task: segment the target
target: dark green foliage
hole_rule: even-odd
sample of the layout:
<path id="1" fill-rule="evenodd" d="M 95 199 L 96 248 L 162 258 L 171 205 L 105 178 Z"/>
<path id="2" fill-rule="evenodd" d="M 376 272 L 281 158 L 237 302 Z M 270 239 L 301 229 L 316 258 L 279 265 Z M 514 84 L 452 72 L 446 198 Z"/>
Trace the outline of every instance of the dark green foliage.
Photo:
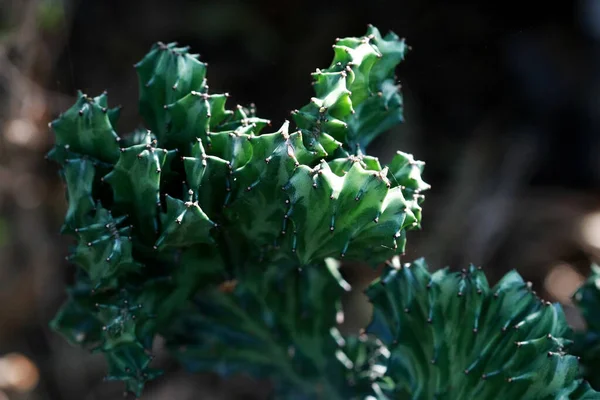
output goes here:
<path id="1" fill-rule="evenodd" d="M 359 159 L 355 158 L 348 169 L 343 169 L 339 176 L 333 173 L 329 165 L 324 161 L 315 168 L 299 167 L 298 171 L 284 188 L 289 194 L 289 206 L 284 223 L 289 219 L 289 224 L 284 224 L 284 230 L 292 230 L 292 250 L 296 252 L 301 263 L 306 263 L 326 257 L 345 257 L 380 262 L 394 254 L 397 250 L 404 251 L 404 230 L 418 225 L 417 220 L 407 203 L 399 187 L 392 188 L 386 177 L 386 171 L 369 171 L 362 167 Z"/>
<path id="2" fill-rule="evenodd" d="M 101 207 L 96 207 L 95 214 L 89 225 L 74 230 L 78 238 L 77 248 L 69 257 L 69 261 L 73 262 L 86 271 L 95 288 L 105 285 L 112 285 L 111 281 L 122 275 L 139 270 L 142 266 L 132 258 L 132 248 L 131 227 L 124 224 L 126 217 L 113 218 L 110 212 Z"/>
<path id="3" fill-rule="evenodd" d="M 386 351 L 366 337 L 344 339 L 335 327 L 343 318 L 340 302 L 341 293 L 350 289 L 349 285 L 340 278 L 336 265 L 328 265 L 312 265 L 302 269 L 291 269 L 283 265 L 272 264 L 262 273 L 261 281 L 244 276 L 239 284 L 233 283 L 228 291 L 226 286 L 202 293 L 195 298 L 185 318 L 180 319 L 179 324 L 169 341 L 177 357 L 192 370 L 216 370 L 226 374 L 240 371 L 273 378 L 278 394 L 286 398 L 316 398 L 339 399 L 362 398 L 373 393 L 372 381 L 385 371 Z"/>
<path id="4" fill-rule="evenodd" d="M 59 154 L 62 150 L 82 156 L 89 156 L 103 162 L 114 163 L 119 157 L 119 138 L 113 128 L 112 122 L 116 119 L 113 113 L 108 113 L 107 94 L 105 93 L 95 98 L 88 97 L 79 91 L 77 102 L 58 119 L 49 124 L 55 133 L 57 149 L 50 153 L 50 158 L 62 163 L 66 157 Z"/>
<path id="5" fill-rule="evenodd" d="M 392 398 L 429 399 L 599 399 L 600 393 L 594 392 L 580 379 L 577 358 L 567 353 L 570 334 L 563 312 L 559 305 L 543 301 L 537 297 L 530 287 L 515 271 L 510 272 L 491 289 L 482 271 L 472 266 L 460 272 L 451 273 L 446 268 L 430 274 L 423 259 L 401 266 L 396 258 L 380 278 L 366 291 L 375 307 L 373 319 L 367 331 L 377 336 L 391 351 L 388 373 L 395 385 L 389 389 Z"/>
<path id="6" fill-rule="evenodd" d="M 159 307 L 165 294 L 164 285 L 159 282 L 149 281 L 135 288 L 129 286 L 113 291 L 95 291 L 86 277 L 80 276 L 75 286 L 70 289 L 69 299 L 51 323 L 52 328 L 58 331 L 72 343 L 90 347 L 94 351 L 100 351 L 105 353 L 109 368 L 106 380 L 124 380 L 128 391 L 139 393 L 146 381 L 158 376 L 160 372 L 148 366 L 153 358 L 148 350 L 151 346 L 156 328 L 154 324 Z"/>
<path id="7" fill-rule="evenodd" d="M 148 126 L 161 142 L 166 141 L 167 129 L 170 120 L 165 106 L 175 102 L 194 91 L 203 91 L 207 90 L 205 77 L 206 73 L 206 65 L 198 60 L 198 55 L 189 55 L 187 47 L 177 47 L 176 43 L 165 44 L 157 42 L 143 59 L 135 65 L 138 76 L 140 98 L 139 103 L 140 114 L 144 119 Z"/>
<path id="8" fill-rule="evenodd" d="M 370 26 L 365 37 L 337 39 L 334 48 L 335 56 L 329 68 L 313 73 L 316 96 L 312 98 L 310 103 L 294 113 L 294 120 L 304 135 L 308 147 L 323 153 L 333 153 L 340 145 L 347 151 L 356 154 L 362 154 L 366 146 L 376 137 L 403 120 L 402 110 L 402 99 L 394 75 L 395 69 L 399 62 L 403 60 L 407 49 L 406 43 L 391 32 L 383 38 L 377 29 Z"/>
<path id="9" fill-rule="evenodd" d="M 166 150 L 154 148 L 156 141 L 151 144 L 138 144 L 122 150 L 119 158 L 112 171 L 103 178 L 104 182 L 108 183 L 112 188 L 116 208 L 135 217 L 136 226 L 140 235 L 152 238 L 151 233 L 158 234 L 156 219 L 160 205 L 160 178 L 163 166 L 166 159 Z"/>
<path id="10" fill-rule="evenodd" d="M 66 214 L 63 229 L 63 233 L 70 232 L 84 222 L 86 218 L 95 208 L 95 201 L 92 195 L 93 191 L 94 180 L 96 173 L 94 165 L 90 160 L 82 158 L 78 158 L 65 163 L 63 173 L 67 189 L 67 197 L 69 200 L 69 207 Z"/>
<path id="11" fill-rule="evenodd" d="M 422 193 L 430 187 L 421 178 L 424 164 L 399 151 L 387 167 L 364 152 L 374 138 L 402 120 L 402 100 L 393 73 L 408 48 L 393 32 L 383 37 L 371 26 L 365 37 L 338 39 L 330 68 L 314 73 L 316 97 L 294 114 L 295 130 L 286 122 L 271 134 L 262 132 L 271 122 L 257 116 L 254 106 L 226 109 L 227 94 L 209 94 L 206 82 L 206 65 L 177 45 L 157 43 L 136 67 L 140 85 L 139 111 L 147 126 L 120 137 L 114 132 L 120 109 L 108 109 L 106 94 L 93 99 L 80 93 L 76 104 L 51 124 L 56 134 L 56 145 L 47 156 L 61 165 L 69 203 L 62 231 L 76 238 L 69 260 L 78 267 L 77 279 L 51 326 L 71 342 L 104 354 L 108 363 L 107 379 L 125 381 L 127 390 L 139 395 L 145 383 L 160 374 L 151 366 L 153 340 L 160 335 L 173 355 L 192 371 L 245 372 L 272 378 L 276 399 L 315 399 L 475 398 L 491 398 L 500 392 L 505 398 L 599 398 L 578 381 L 576 360 L 566 353 L 566 327 L 559 309 L 541 303 L 514 273 L 498 286 L 499 299 L 495 300 L 482 274 L 473 270 L 455 276 L 442 271 L 430 276 L 423 266 L 388 271 L 386 288 L 377 283 L 370 291 L 377 312 L 368 334 L 342 336 L 337 327 L 343 318 L 341 295 L 350 288 L 340 275 L 337 259 L 351 259 L 375 265 L 404 252 L 407 231 L 420 228 Z M 511 383 L 490 375 L 503 367 Z M 522 328 L 503 333 L 500 328 L 523 322 Z M 424 320 L 431 301 L 432 326 Z M 489 374 L 491 379 L 483 385 L 476 375 Z M 516 351 L 512 341 L 522 341 L 522 349 Z M 465 375 L 455 368 L 458 364 L 471 373 Z M 436 365 L 429 363 L 435 352 Z"/>
<path id="12" fill-rule="evenodd" d="M 384 39 L 371 27 L 366 37 L 343 39 L 336 48 L 333 66 L 318 77 L 319 115 L 334 119 L 324 122 L 328 130 L 319 135 L 306 119 L 314 111 L 309 104 L 295 118 L 300 130 L 291 131 L 288 121 L 274 133 L 261 134 L 270 121 L 257 117 L 253 106 L 226 109 L 227 94 L 209 94 L 206 82 L 206 66 L 176 44 L 156 44 L 136 67 L 140 85 L 140 113 L 150 130 L 139 130 L 119 138 L 115 132 L 119 109 L 108 110 L 105 94 L 94 99 L 80 94 L 76 105 L 51 124 L 58 141 L 48 157 L 62 165 L 70 200 L 63 231 L 74 235 L 79 241 L 69 257 L 84 273 L 52 325 L 70 340 L 105 352 L 110 368 L 109 378 L 126 380 L 129 389 L 139 394 L 144 380 L 154 375 L 147 370 L 153 337 L 158 333 L 167 338 L 176 355 L 194 369 L 251 370 L 267 375 L 280 374 L 278 393 L 348 397 L 372 393 L 371 381 L 386 368 L 372 368 L 369 361 L 379 357 L 380 347 L 371 338 L 343 338 L 336 329 L 342 287 L 348 289 L 335 268 L 324 266 L 327 257 L 361 259 L 376 264 L 404 250 L 405 231 L 420 226 L 420 191 L 429 188 L 419 178 L 421 165 L 410 159 L 407 164 L 394 160 L 390 169 L 381 167 L 377 160 L 361 154 L 351 156 L 341 148 L 337 160 L 334 151 L 341 144 L 354 153 L 401 118 L 401 100 L 393 79 L 394 68 L 402 58 L 405 47 L 392 33 Z M 237 283 L 233 292 L 221 292 L 219 284 L 234 279 Z"/>
<path id="13" fill-rule="evenodd" d="M 574 353 L 581 357 L 581 361 L 583 366 L 584 375 L 588 381 L 592 384 L 595 389 L 600 389 L 600 376 L 598 373 L 600 366 L 600 266 L 592 265 L 592 274 L 584 284 L 575 294 L 573 298 L 582 313 L 586 323 L 586 330 L 582 332 L 576 332 Z"/>

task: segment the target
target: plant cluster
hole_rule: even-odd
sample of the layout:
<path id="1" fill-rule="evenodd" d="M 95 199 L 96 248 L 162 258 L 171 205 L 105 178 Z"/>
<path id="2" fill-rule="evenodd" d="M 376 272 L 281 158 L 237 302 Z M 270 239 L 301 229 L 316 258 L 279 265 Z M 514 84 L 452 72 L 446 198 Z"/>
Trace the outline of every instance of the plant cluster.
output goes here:
<path id="1" fill-rule="evenodd" d="M 421 176 L 425 164 L 399 151 L 387 166 L 365 153 L 368 143 L 403 120 L 403 102 L 394 72 L 407 53 L 407 44 L 392 32 L 384 36 L 370 26 L 365 37 L 336 39 L 331 66 L 313 73 L 315 96 L 273 133 L 264 133 L 271 121 L 258 117 L 254 106 L 227 108 L 228 94 L 210 94 L 206 79 L 206 65 L 184 47 L 158 42 L 135 67 L 139 78 L 139 110 L 146 126 L 123 136 L 116 133 L 120 108 L 109 108 L 106 93 L 94 98 L 80 93 L 75 105 L 50 124 L 57 140 L 48 157 L 60 165 L 69 203 L 62 232 L 76 238 L 68 259 L 77 266 L 77 277 L 51 326 L 72 343 L 103 353 L 108 363 L 107 379 L 125 381 L 127 390 L 139 396 L 145 383 L 161 374 L 151 366 L 153 341 L 161 335 L 172 355 L 191 371 L 210 371 L 225 374 L 244 372 L 272 379 L 275 399 L 600 399 L 580 375 L 578 359 L 570 351 L 571 335 L 560 306 L 541 301 L 516 272 L 509 273 L 496 285 L 490 288 L 481 270 L 472 266 L 458 273 L 444 269 L 431 274 L 423 259 L 402 265 L 398 256 L 404 252 L 407 231 L 420 228 L 423 192 L 429 188 Z M 343 335 L 337 328 L 344 318 L 340 297 L 351 288 L 339 272 L 340 259 L 361 261 L 374 266 L 386 262 L 386 271 L 366 292 L 375 309 L 368 329 L 357 335 Z M 586 287 L 579 295 L 592 322 L 599 317 L 591 302 L 600 300 L 596 289 Z"/>

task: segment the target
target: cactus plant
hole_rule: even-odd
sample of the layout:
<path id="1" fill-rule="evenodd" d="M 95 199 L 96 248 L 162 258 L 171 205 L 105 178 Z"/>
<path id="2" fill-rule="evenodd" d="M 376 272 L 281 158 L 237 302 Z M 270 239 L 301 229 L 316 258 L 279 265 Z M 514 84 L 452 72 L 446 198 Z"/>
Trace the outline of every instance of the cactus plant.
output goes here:
<path id="1" fill-rule="evenodd" d="M 368 288 L 367 292 L 374 307 L 374 317 L 367 331 L 380 339 L 391 352 L 388 373 L 395 385 L 393 398 L 504 399 L 585 399 L 598 397 L 579 376 L 577 357 L 567 352 L 571 334 L 560 306 L 540 299 L 516 271 L 509 272 L 491 289 L 481 269 L 474 266 L 452 273 L 445 268 L 430 275 L 424 259 L 402 265 L 396 257 L 381 277 Z"/>
<path id="2" fill-rule="evenodd" d="M 383 36 L 371 25 L 364 37 L 337 39 L 331 67 L 314 72 L 315 98 L 293 113 L 294 130 L 287 121 L 272 133 L 264 133 L 271 121 L 258 117 L 254 106 L 227 108 L 227 94 L 210 94 L 206 80 L 206 65 L 185 47 L 158 42 L 136 66 L 140 86 L 139 111 L 147 127 L 120 136 L 116 132 L 120 109 L 109 109 L 106 93 L 94 98 L 79 92 L 76 104 L 50 124 L 57 141 L 47 157 L 60 165 L 69 204 L 62 230 L 77 239 L 67 259 L 78 267 L 76 280 L 51 326 L 70 342 L 104 354 L 109 367 L 107 379 L 125 381 L 127 391 L 139 396 L 146 382 L 162 373 L 151 366 L 153 341 L 160 334 L 173 356 L 191 371 L 215 371 L 225 375 L 242 371 L 272 378 L 276 398 L 375 399 L 494 398 L 600 398 L 579 378 L 577 360 L 568 353 L 569 332 L 559 307 L 541 303 L 516 273 L 509 274 L 491 290 L 481 272 L 472 268 L 459 274 L 440 271 L 430 275 L 423 260 L 401 267 L 397 256 L 404 253 L 407 231 L 420 228 L 422 193 L 430 187 L 420 178 L 425 164 L 399 151 L 387 166 L 365 153 L 368 143 L 403 119 L 402 98 L 393 73 L 407 51 L 406 43 L 393 33 Z M 391 259 L 386 274 L 367 291 L 376 310 L 366 333 L 344 336 L 337 328 L 343 318 L 340 296 L 351 288 L 340 274 L 338 259 L 358 260 L 374 266 Z"/>
<path id="3" fill-rule="evenodd" d="M 592 274 L 573 296 L 574 301 L 581 311 L 586 325 L 585 330 L 576 332 L 573 349 L 573 353 L 581 357 L 585 377 L 595 389 L 600 389 L 600 378 L 596 372 L 600 363 L 600 310 L 599 306 L 600 298 L 600 267 L 597 265 L 592 265 Z"/>

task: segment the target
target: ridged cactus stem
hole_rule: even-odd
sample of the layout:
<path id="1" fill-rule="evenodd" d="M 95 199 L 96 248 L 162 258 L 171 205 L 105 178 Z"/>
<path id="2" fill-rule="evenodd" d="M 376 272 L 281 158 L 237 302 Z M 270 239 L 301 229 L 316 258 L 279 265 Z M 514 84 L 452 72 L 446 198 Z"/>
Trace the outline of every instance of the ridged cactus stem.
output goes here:
<path id="1" fill-rule="evenodd" d="M 387 166 L 367 154 L 367 147 L 376 137 L 402 121 L 403 103 L 394 72 L 407 50 L 406 43 L 393 33 L 383 36 L 372 26 L 365 36 L 337 39 L 331 66 L 313 73 L 315 96 L 278 129 L 264 134 L 271 121 L 257 116 L 255 106 L 227 108 L 228 94 L 210 94 L 206 79 L 207 65 L 175 43 L 157 43 L 135 67 L 139 82 L 139 112 L 146 126 L 121 136 L 117 132 L 119 109 L 109 109 L 106 93 L 94 98 L 79 92 L 76 104 L 50 124 L 56 135 L 56 144 L 47 157 L 58 163 L 67 186 L 68 208 L 62 230 L 76 239 L 68 260 L 77 266 L 76 280 L 51 326 L 72 343 L 104 354 L 108 364 L 107 380 L 125 381 L 126 389 L 139 397 L 146 382 L 162 374 L 152 367 L 152 342 L 160 334 L 172 355 L 191 371 L 229 374 L 241 372 L 272 379 L 275 399 L 452 399 L 599 399 L 579 377 L 577 360 L 568 353 L 567 328 L 560 308 L 540 302 L 515 272 L 510 274 L 491 290 L 481 271 L 471 268 L 462 273 L 428 272 L 423 260 L 402 267 L 396 257 L 404 253 L 408 231 L 421 227 L 421 205 L 429 185 L 422 180 L 423 163 L 400 151 Z M 375 266 L 392 259 L 383 277 L 367 290 L 376 311 L 366 334 L 343 336 L 337 328 L 344 316 L 340 299 L 351 287 L 340 275 L 340 259 L 359 261 Z"/>

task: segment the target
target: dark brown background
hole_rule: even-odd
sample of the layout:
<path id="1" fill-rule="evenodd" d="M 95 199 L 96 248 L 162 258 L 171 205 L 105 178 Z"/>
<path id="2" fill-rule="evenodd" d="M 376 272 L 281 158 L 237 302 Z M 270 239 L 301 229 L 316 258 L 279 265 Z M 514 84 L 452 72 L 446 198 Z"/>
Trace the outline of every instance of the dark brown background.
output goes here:
<path id="1" fill-rule="evenodd" d="M 425 255 L 434 269 L 448 265 L 459 268 L 471 262 L 484 265 L 492 282 L 509 269 L 517 268 L 546 299 L 564 301 L 569 320 L 579 329 L 582 323 L 568 300 L 600 250 L 600 116 L 600 8 L 595 0 L 551 2 L 412 0 L 384 1 L 284 1 L 85 0 L 0 0 L 0 399 L 102 400 L 119 398 L 123 386 L 100 382 L 105 369 L 102 358 L 71 347 L 45 327 L 64 298 L 64 288 L 73 273 L 63 260 L 69 239 L 58 235 L 66 205 L 56 168 L 42 158 L 53 142 L 46 124 L 72 103 L 77 88 L 93 96 L 107 88 L 111 105 L 124 104 L 120 133 L 137 127 L 137 78 L 131 65 L 140 59 L 156 40 L 189 44 L 209 65 L 208 77 L 212 92 L 229 91 L 236 103 L 256 102 L 260 115 L 280 123 L 311 97 L 310 74 L 317 67 L 327 67 L 332 57 L 331 45 L 336 37 L 363 35 L 368 22 L 405 37 L 413 49 L 397 72 L 404 88 L 407 122 L 376 142 L 370 151 L 387 162 L 397 148 L 408 151 L 427 163 L 424 178 L 433 185 L 424 205 L 423 231 L 410 234 L 406 261 Z M 142 399 L 255 399 L 267 391 L 243 378 L 223 383 L 212 376 L 190 376 L 176 369 L 166 357 L 157 362 L 173 372 L 151 385 Z M 348 331 L 360 328 L 370 313 L 359 291 L 347 299 Z M 360 288 L 375 275 L 361 266 L 345 266 L 346 277 Z M 27 359 L 15 359 L 14 352 Z"/>

